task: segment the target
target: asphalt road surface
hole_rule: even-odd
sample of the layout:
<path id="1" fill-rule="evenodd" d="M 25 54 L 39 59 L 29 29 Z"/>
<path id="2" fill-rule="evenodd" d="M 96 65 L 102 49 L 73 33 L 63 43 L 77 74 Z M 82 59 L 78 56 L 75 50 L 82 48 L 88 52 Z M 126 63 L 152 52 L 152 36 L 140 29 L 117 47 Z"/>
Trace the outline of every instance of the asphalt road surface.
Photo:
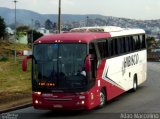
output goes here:
<path id="1" fill-rule="evenodd" d="M 127 92 L 107 103 L 105 107 L 100 109 L 94 109 L 90 111 L 60 111 L 40 110 L 36 110 L 32 107 L 27 108 L 9 112 L 9 114 L 4 114 L 0 117 L 3 119 L 7 119 L 4 117 L 14 117 L 14 119 L 58 119 L 56 118 L 65 119 L 115 119 L 160 119 L 160 62 L 149 62 L 148 65 L 148 73 L 147 71 L 148 76 L 147 81 L 141 85 L 135 93 Z"/>

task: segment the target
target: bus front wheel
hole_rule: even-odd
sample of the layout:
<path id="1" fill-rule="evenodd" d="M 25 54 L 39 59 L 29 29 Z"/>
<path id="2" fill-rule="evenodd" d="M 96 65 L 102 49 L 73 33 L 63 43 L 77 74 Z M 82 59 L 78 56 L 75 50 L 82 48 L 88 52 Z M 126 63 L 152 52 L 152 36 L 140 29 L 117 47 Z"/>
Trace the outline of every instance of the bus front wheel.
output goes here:
<path id="1" fill-rule="evenodd" d="M 99 106 L 100 108 L 104 106 L 106 103 L 106 94 L 104 89 L 103 88 L 100 92 L 100 102 Z"/>

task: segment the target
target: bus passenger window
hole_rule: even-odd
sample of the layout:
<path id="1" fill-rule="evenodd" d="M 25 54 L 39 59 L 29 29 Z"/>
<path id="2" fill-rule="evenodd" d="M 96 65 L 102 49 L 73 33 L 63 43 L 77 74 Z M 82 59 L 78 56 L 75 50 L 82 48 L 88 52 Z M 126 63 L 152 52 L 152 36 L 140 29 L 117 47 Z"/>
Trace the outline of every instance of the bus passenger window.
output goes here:
<path id="1" fill-rule="evenodd" d="M 117 39 L 113 39 L 114 45 L 114 54 L 117 55 L 118 53 L 117 43 Z"/>
<path id="2" fill-rule="evenodd" d="M 104 41 L 100 41 L 96 44 L 98 44 L 98 48 L 100 53 L 101 59 L 106 58 L 107 54 L 107 47 L 106 40 L 102 40 Z"/>
<path id="3" fill-rule="evenodd" d="M 97 57 L 95 48 L 94 43 L 91 43 L 89 46 L 89 54 L 91 54 L 91 80 L 95 80 L 96 75 L 97 63 Z"/>
<path id="4" fill-rule="evenodd" d="M 131 39 L 132 38 L 128 37 L 128 47 L 129 45 L 128 49 L 129 47 L 129 52 L 132 51 Z"/>
<path id="5" fill-rule="evenodd" d="M 129 42 L 129 38 L 127 36 L 125 39 L 125 52 L 129 52 L 129 44 L 128 46 Z"/>
<path id="6" fill-rule="evenodd" d="M 116 40 L 114 39 L 112 39 L 112 46 L 113 56 L 117 54 L 116 49 Z"/>
<path id="7" fill-rule="evenodd" d="M 138 50 L 140 49 L 140 40 L 138 36 L 133 36 L 133 37 L 135 44 L 135 49 Z"/>
<path id="8" fill-rule="evenodd" d="M 125 53 L 125 37 L 123 37 L 120 39 L 121 47 L 121 53 Z"/>
<path id="9" fill-rule="evenodd" d="M 109 39 L 108 42 L 108 54 L 110 57 L 113 56 L 113 44 L 112 39 Z"/>
<path id="10" fill-rule="evenodd" d="M 119 56 L 122 52 L 121 45 L 121 38 L 117 38 L 119 39 L 116 39 L 116 45 L 117 49 L 116 47 L 117 53 Z"/>
<path id="11" fill-rule="evenodd" d="M 142 49 L 146 48 L 145 35 L 139 35 L 140 39 L 140 43 L 141 49 Z"/>
<path id="12" fill-rule="evenodd" d="M 135 50 L 134 47 L 133 37 L 130 37 L 130 41 L 131 45 L 130 43 L 131 47 L 131 51 L 134 51 Z"/>

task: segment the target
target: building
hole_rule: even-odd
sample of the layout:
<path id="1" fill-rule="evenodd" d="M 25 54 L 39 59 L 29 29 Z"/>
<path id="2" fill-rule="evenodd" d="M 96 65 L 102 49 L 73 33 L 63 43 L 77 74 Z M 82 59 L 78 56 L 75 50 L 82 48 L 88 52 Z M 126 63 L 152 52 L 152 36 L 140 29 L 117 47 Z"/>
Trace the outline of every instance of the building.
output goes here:
<path id="1" fill-rule="evenodd" d="M 50 34 L 50 31 L 42 27 L 38 29 L 35 31 L 42 33 L 43 35 L 47 35 Z"/>

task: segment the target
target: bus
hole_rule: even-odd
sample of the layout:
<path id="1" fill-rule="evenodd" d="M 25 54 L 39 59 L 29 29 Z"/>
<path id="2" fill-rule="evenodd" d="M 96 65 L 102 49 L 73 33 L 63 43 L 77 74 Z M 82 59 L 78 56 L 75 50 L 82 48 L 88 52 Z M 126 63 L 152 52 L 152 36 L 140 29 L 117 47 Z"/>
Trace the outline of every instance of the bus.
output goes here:
<path id="1" fill-rule="evenodd" d="M 35 41 L 33 47 L 33 54 L 27 57 L 22 61 L 22 65 L 23 71 L 27 71 L 27 60 L 32 59 L 32 91 L 33 107 L 36 109 L 63 110 L 88 110 L 92 109 L 96 107 L 102 107 L 110 100 L 129 90 L 136 91 L 137 87 L 141 84 L 146 80 L 147 64 L 146 56 L 147 56 L 146 48 L 145 31 L 142 29 L 124 28 L 113 26 L 105 26 L 103 27 L 85 27 L 72 29 L 70 32 L 61 34 L 56 34 L 44 36 Z"/>

